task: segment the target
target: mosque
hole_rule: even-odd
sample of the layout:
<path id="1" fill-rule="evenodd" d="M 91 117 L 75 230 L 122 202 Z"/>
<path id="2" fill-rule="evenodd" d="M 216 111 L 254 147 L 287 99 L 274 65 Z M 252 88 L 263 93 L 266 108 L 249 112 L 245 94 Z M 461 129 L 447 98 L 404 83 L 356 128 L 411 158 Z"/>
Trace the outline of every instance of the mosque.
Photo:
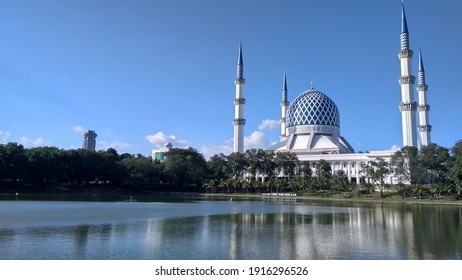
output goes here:
<path id="1" fill-rule="evenodd" d="M 361 165 L 380 158 L 390 161 L 395 151 L 388 150 L 378 151 L 371 151 L 364 153 L 355 153 L 354 149 L 340 133 L 340 113 L 334 101 L 322 92 L 312 87 L 298 96 L 290 103 L 287 98 L 287 83 L 286 74 L 284 73 L 281 107 L 280 132 L 280 142 L 266 149 L 267 152 L 290 152 L 295 153 L 300 161 L 318 162 L 321 158 L 330 164 L 333 173 L 342 169 L 347 175 L 350 182 L 361 183 Z M 412 74 L 411 61 L 414 54 L 409 45 L 409 36 L 404 6 L 403 3 L 400 42 L 400 48 L 398 55 L 401 67 L 401 75 L 399 79 L 399 83 L 401 90 L 401 102 L 399 106 L 402 118 L 402 128 L 403 146 L 410 146 L 417 147 L 417 131 L 420 137 L 420 146 L 429 145 L 431 128 L 428 117 L 429 107 L 426 97 L 428 88 L 425 82 L 425 74 L 422 56 L 419 51 L 418 85 L 416 89 L 418 93 L 418 104 L 414 99 L 414 88 L 415 78 Z M 241 43 L 239 50 L 237 68 L 237 77 L 235 81 L 236 91 L 234 102 L 235 107 L 233 152 L 243 153 L 244 149 L 244 128 L 245 124 L 244 111 L 245 100 L 244 95 L 244 85 L 245 87 L 243 56 Z M 386 179 L 387 184 L 396 184 L 399 180 L 391 173 Z M 417 110 L 419 114 L 419 127 L 416 126 L 416 114 Z"/>

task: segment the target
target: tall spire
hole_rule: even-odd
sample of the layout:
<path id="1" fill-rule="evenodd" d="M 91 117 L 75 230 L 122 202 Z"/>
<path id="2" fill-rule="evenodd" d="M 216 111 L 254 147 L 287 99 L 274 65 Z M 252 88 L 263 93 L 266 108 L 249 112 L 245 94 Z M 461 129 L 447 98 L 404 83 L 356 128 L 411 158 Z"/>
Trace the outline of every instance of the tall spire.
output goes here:
<path id="1" fill-rule="evenodd" d="M 282 94 L 282 100 L 283 102 L 287 102 L 287 83 L 286 72 L 284 69 L 283 89 Z"/>
<path id="2" fill-rule="evenodd" d="M 408 146 L 417 147 L 417 139 L 416 116 L 417 104 L 414 100 L 414 92 L 413 86 L 415 82 L 415 78 L 412 74 L 411 60 L 413 56 L 413 52 L 409 46 L 409 36 L 404 6 L 404 2 L 402 2 L 402 15 L 400 39 L 400 51 L 398 52 L 401 68 L 401 75 L 399 81 L 401 89 L 401 99 L 400 109 L 402 117 L 403 146 Z"/>
<path id="3" fill-rule="evenodd" d="M 419 49 L 419 59 L 418 82 L 418 87 L 417 85 L 418 96 L 419 104 L 418 102 L 419 122 L 419 126 L 420 142 L 423 147 L 431 143 L 431 139 L 430 135 L 432 127 L 429 123 L 429 113 L 430 107 L 427 103 L 427 93 L 428 87 L 425 81 L 425 72 L 423 62 L 422 54 Z"/>
<path id="4" fill-rule="evenodd" d="M 244 67 L 243 60 L 242 47 L 242 43 L 241 41 L 239 48 L 238 60 L 237 67 L 237 79 L 243 79 L 243 65 Z"/>
<path id="5" fill-rule="evenodd" d="M 239 47 L 238 61 L 237 66 L 237 77 L 235 83 L 236 88 L 234 101 L 235 113 L 233 122 L 234 130 L 233 152 L 243 153 L 244 149 L 244 128 L 246 121 L 244 117 L 244 107 L 245 103 L 244 92 L 245 80 L 243 74 L 243 68 L 242 41 Z"/>
<path id="6" fill-rule="evenodd" d="M 401 29 L 400 42 L 401 50 L 408 50 L 409 48 L 409 34 L 407 24 L 406 16 L 404 6 L 404 0 L 402 3 L 402 16 Z"/>
<path id="7" fill-rule="evenodd" d="M 408 33 L 407 21 L 406 18 L 404 6 L 404 1 L 402 1 L 402 20 L 401 33 Z"/>
<path id="8" fill-rule="evenodd" d="M 423 61 L 421 50 L 419 48 L 419 60 L 418 77 L 418 85 L 425 85 L 425 73 Z"/>
<path id="9" fill-rule="evenodd" d="M 287 136 L 286 135 L 286 117 L 289 104 L 288 100 L 287 99 L 287 85 L 286 70 L 284 69 L 283 87 L 282 92 L 281 112 L 281 116 L 280 125 L 281 125 L 280 130 L 281 128 L 280 135 L 280 139 L 282 139 Z"/>

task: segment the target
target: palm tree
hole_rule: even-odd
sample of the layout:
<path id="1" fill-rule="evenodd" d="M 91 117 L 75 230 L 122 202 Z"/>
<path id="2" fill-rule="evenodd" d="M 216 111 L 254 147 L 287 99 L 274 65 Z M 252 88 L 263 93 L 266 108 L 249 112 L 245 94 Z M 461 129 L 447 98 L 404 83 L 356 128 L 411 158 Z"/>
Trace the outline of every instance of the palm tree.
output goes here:
<path id="1" fill-rule="evenodd" d="M 348 176 L 346 172 L 342 170 L 338 170 L 334 172 L 331 182 L 332 182 L 332 189 L 339 193 L 342 192 L 346 191 L 348 188 L 348 184 L 349 184 L 348 180 Z"/>

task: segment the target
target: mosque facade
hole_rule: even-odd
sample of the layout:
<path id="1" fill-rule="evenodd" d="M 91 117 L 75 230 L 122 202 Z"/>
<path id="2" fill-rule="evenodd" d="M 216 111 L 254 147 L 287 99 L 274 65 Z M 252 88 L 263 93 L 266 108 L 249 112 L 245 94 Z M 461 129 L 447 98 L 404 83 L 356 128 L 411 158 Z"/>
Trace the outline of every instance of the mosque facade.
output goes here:
<path id="1" fill-rule="evenodd" d="M 296 154 L 299 160 L 315 163 L 321 160 L 326 160 L 330 165 L 333 173 L 341 169 L 346 173 L 350 182 L 361 183 L 361 165 L 382 158 L 386 161 L 390 161 L 395 151 L 388 150 L 376 151 L 369 151 L 365 153 L 355 153 L 354 149 L 340 133 L 340 113 L 334 101 L 324 93 L 312 87 L 299 95 L 292 101 L 288 102 L 287 82 L 286 73 L 284 73 L 281 107 L 280 132 L 280 141 L 265 150 L 272 153 L 283 152 L 291 152 Z M 427 103 L 427 93 L 428 87 L 425 82 L 425 74 L 422 55 L 419 50 L 418 86 L 417 84 L 418 102 L 414 101 L 414 90 L 415 78 L 412 74 L 411 64 L 413 52 L 409 44 L 409 36 L 405 12 L 403 3 L 400 42 L 400 49 L 398 53 L 401 69 L 401 75 L 399 79 L 399 83 L 401 90 L 401 102 L 399 106 L 402 118 L 402 126 L 403 146 L 418 147 L 417 135 L 420 135 L 420 146 L 429 145 L 431 128 L 428 114 L 430 107 Z M 245 100 L 243 91 L 245 82 L 243 72 L 242 43 L 239 48 L 237 71 L 236 86 L 234 129 L 234 145 L 233 152 L 244 152 L 244 128 L 245 124 L 244 113 Z M 391 184 L 399 183 L 397 178 L 391 173 L 386 179 L 386 183 Z M 419 118 L 419 127 L 416 119 L 417 111 Z"/>

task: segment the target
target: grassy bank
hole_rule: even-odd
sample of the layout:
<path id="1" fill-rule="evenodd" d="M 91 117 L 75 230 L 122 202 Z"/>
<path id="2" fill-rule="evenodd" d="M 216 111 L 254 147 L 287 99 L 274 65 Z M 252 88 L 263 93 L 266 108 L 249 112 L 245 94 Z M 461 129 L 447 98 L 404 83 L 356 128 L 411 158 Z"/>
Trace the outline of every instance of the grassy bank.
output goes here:
<path id="1" fill-rule="evenodd" d="M 276 196 L 264 196 L 260 193 L 203 193 L 202 195 L 209 197 L 222 197 L 238 199 L 252 199 L 271 198 L 278 199 L 276 198 L 295 200 L 332 201 L 364 202 L 387 203 L 397 203 L 430 204 L 453 205 L 462 206 L 462 199 L 454 197 L 441 197 L 437 199 L 426 197 L 421 198 L 415 197 L 405 199 L 400 195 L 393 193 L 388 193 L 381 197 L 380 198 L 380 193 L 375 193 L 367 195 L 354 196 L 347 194 L 329 193 L 298 193 L 296 197 Z"/>

